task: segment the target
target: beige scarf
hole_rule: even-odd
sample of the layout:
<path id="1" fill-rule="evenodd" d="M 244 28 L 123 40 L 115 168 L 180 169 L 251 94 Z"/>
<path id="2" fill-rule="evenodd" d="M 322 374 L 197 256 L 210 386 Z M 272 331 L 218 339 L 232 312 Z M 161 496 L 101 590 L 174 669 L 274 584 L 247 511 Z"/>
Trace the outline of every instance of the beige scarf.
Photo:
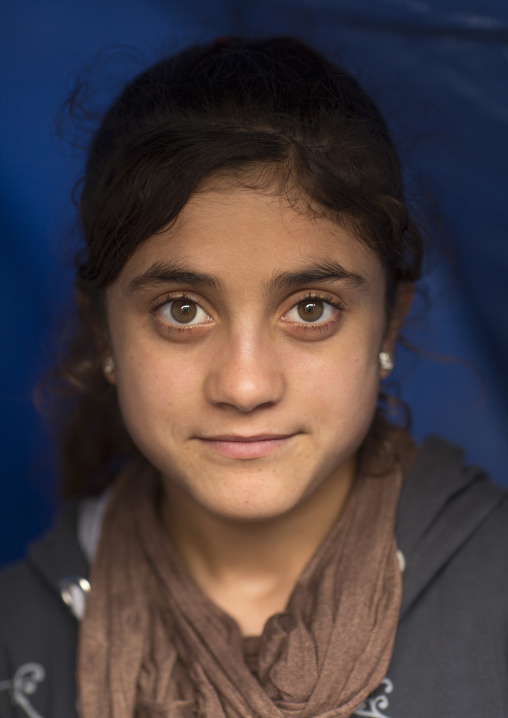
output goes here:
<path id="1" fill-rule="evenodd" d="M 394 533 L 395 512 L 400 488 L 400 470 L 383 477 L 358 477 L 341 516 L 299 578 L 284 613 L 271 616 L 259 641 L 256 676 L 244 661 L 244 643 L 236 623 L 212 603 L 197 586 L 165 536 L 157 511 L 158 481 L 151 471 L 139 472 L 132 467 L 118 480 L 106 513 L 99 547 L 91 572 L 91 592 L 79 639 L 78 682 L 81 718 L 346 718 L 382 682 L 391 657 L 401 598 L 401 578 L 397 560 Z"/>

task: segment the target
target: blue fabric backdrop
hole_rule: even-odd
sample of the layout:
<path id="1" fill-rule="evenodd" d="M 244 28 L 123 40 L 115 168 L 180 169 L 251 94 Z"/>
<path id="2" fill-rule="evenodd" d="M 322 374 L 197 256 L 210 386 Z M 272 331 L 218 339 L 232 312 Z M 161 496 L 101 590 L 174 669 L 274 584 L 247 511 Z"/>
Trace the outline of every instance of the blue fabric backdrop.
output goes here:
<path id="1" fill-rule="evenodd" d="M 26 543 L 49 524 L 55 505 L 52 454 L 44 424 L 33 407 L 31 397 L 33 383 L 51 363 L 53 324 L 69 307 L 70 273 L 61 257 L 61 243 L 73 222 L 68 190 L 79 176 L 81 155 L 55 138 L 54 117 L 78 74 L 88 70 L 91 83 L 101 90 L 97 103 L 113 95 L 121 82 L 160 55 L 195 41 L 232 33 L 252 35 L 295 34 L 345 63 L 377 98 L 403 151 L 410 191 L 437 199 L 441 214 L 440 236 L 447 241 L 447 256 L 436 256 L 426 282 L 431 304 L 425 322 L 410 335 L 421 348 L 464 360 L 451 362 L 435 361 L 399 352 L 396 375 L 413 410 L 416 439 L 435 431 L 465 446 L 469 460 L 483 464 L 499 482 L 508 483 L 508 381 L 505 369 L 508 362 L 508 178 L 507 169 L 508 91 L 508 6 L 505 0 L 309 0 L 216 0 L 121 0 L 18 0 L 14 3 L 3 0 L 0 28 L 1 87 L 0 178 L 2 255 L 0 260 L 1 324 L 0 388 L 2 453 L 0 517 L 0 563 L 21 556 Z"/>

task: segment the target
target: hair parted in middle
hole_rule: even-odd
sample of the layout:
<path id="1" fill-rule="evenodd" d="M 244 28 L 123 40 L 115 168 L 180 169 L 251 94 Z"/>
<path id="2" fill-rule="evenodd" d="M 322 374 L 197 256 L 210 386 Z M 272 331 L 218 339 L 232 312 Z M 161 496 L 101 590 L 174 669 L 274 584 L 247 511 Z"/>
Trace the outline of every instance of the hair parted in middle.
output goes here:
<path id="1" fill-rule="evenodd" d="M 387 279 L 386 309 L 389 316 L 399 282 L 413 282 L 421 276 L 423 239 L 411 216 L 405 199 L 399 159 L 386 124 L 375 105 L 353 77 L 298 40 L 282 37 L 259 40 L 223 37 L 211 44 L 193 46 L 151 67 L 134 79 L 107 111 L 91 142 L 80 200 L 83 246 L 77 257 L 76 287 L 81 298 L 77 329 L 57 373 L 74 391 L 73 410 L 64 417 L 60 434 L 61 464 L 65 493 L 81 493 L 101 489 L 110 479 L 115 458 L 138 453 L 123 426 L 114 388 L 103 375 L 105 325 L 103 292 L 117 277 L 125 263 L 142 243 L 174 222 L 192 194 L 219 180 L 284 196 L 297 208 L 329 217 L 352 232 L 382 260 Z M 370 437 L 381 434 L 378 412 Z"/>

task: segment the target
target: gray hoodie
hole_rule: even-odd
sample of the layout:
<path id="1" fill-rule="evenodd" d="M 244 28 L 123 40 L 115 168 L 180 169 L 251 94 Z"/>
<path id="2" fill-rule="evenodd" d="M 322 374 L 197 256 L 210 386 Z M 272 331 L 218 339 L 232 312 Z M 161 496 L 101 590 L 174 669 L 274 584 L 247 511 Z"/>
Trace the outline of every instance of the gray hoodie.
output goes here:
<path id="1" fill-rule="evenodd" d="M 508 718 L 508 492 L 493 484 L 479 468 L 463 466 L 463 451 L 434 437 L 426 441 L 404 485 L 398 509 L 397 538 L 404 565 L 404 593 L 394 651 L 387 676 L 378 689 L 353 715 L 376 718 Z M 87 586 L 88 563 L 77 531 L 79 508 L 78 502 L 65 505 L 52 530 L 30 548 L 26 562 L 4 569 L 0 574 L 0 718 L 76 718 L 75 659 L 78 619 L 82 609 L 81 590 Z"/>

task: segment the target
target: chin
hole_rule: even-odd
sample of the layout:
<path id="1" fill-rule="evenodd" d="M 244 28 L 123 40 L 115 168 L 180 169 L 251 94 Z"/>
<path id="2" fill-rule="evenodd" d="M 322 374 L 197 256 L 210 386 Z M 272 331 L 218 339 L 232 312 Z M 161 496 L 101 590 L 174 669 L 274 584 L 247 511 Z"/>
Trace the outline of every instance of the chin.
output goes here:
<path id="1" fill-rule="evenodd" d="M 251 481 L 234 482 L 236 485 L 232 486 L 229 482 L 221 487 L 217 487 L 211 496 L 208 492 L 195 491 L 190 494 L 191 499 L 196 503 L 201 505 L 207 512 L 219 518 L 231 521 L 248 522 L 260 522 L 273 520 L 288 513 L 300 503 L 303 497 L 303 492 L 295 491 L 295 487 L 291 486 L 292 491 L 275 490 L 274 482 L 264 477 L 261 481 L 257 477 Z"/>
<path id="2" fill-rule="evenodd" d="M 228 506 L 212 505 L 204 506 L 209 512 L 222 520 L 241 523 L 261 523 L 275 520 L 288 513 L 295 507 L 298 502 L 280 506 L 267 505 L 260 502 L 246 502 L 239 505 L 231 505 L 230 502 Z"/>

